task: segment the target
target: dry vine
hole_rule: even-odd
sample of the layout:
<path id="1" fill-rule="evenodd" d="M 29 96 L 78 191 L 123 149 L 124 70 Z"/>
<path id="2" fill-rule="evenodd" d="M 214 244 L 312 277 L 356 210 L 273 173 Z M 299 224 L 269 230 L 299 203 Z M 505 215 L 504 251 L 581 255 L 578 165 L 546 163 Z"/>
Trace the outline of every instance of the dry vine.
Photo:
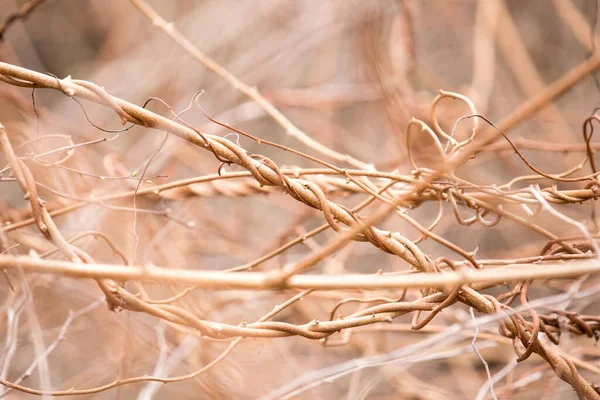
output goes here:
<path id="1" fill-rule="evenodd" d="M 597 376 L 582 375 L 582 369 L 598 375 L 597 359 L 590 361 L 565 353 L 561 346 L 561 337 L 584 336 L 591 342 L 600 337 L 600 316 L 571 311 L 570 302 L 598 298 L 599 251 L 595 212 L 588 224 L 580 210 L 600 197 L 600 180 L 596 165 L 592 137 L 600 115 L 595 109 L 583 123 L 580 143 L 559 144 L 515 138 L 508 131 L 545 108 L 600 66 L 598 51 L 530 98 L 498 124 L 478 112 L 477 103 L 462 94 L 441 90 L 428 107 L 428 116 L 407 120 L 402 143 L 407 159 L 390 172 L 323 145 L 291 122 L 268 98 L 211 59 L 142 0 L 130 0 L 147 19 L 196 60 L 253 101 L 308 150 L 302 151 L 245 131 L 208 114 L 201 105 L 211 94 L 193 95 L 188 107 L 176 113 L 166 101 L 154 97 L 141 106 L 112 94 L 96 83 L 41 72 L 0 61 L 0 79 L 6 87 L 37 93 L 47 88 L 77 102 L 89 123 L 107 134 L 105 138 L 76 142 L 67 135 L 52 134 L 21 141 L 7 123 L 0 123 L 0 146 L 5 159 L 0 172 L 1 185 L 19 187 L 27 206 L 2 210 L 0 267 L 7 277 L 6 350 L 1 360 L 0 383 L 9 389 L 37 395 L 88 395 L 138 382 L 182 382 L 207 374 L 230 355 L 245 337 L 271 339 L 295 336 L 320 341 L 327 346 L 344 345 L 363 332 L 400 329 L 403 316 L 412 318 L 406 329 L 425 333 L 437 328 L 433 323 L 466 305 L 473 317 L 439 335 L 458 339 L 458 332 L 469 332 L 470 342 L 461 350 L 436 353 L 439 360 L 474 351 L 486 367 L 486 388 L 482 387 L 481 395 L 502 393 L 494 387 L 517 363 L 493 374 L 477 345 L 484 337 L 513 348 L 518 364 L 537 354 L 560 379 L 568 383 L 580 398 L 600 398 Z M 153 375 L 131 375 L 87 388 L 53 388 L 48 376 L 39 389 L 25 381 L 36 368 L 43 374 L 47 357 L 59 346 L 71 322 L 94 309 L 87 306 L 69 316 L 55 340 L 14 380 L 7 375 L 15 350 L 20 315 L 30 300 L 29 277 L 48 274 L 81 280 L 94 278 L 110 310 L 122 317 L 140 312 L 163 324 L 157 332 L 161 353 Z M 288 197 L 292 208 L 302 210 L 297 221 L 257 258 L 255 252 L 237 248 L 236 229 L 226 229 L 225 218 L 207 218 L 201 223 L 181 219 L 191 201 L 197 199 L 242 197 L 250 200 L 260 195 L 266 199 Z M 208 271 L 185 266 L 175 254 L 169 265 L 155 266 L 148 255 L 155 248 L 163 248 L 173 224 L 206 236 L 211 229 L 246 261 L 234 267 Z M 150 135 L 162 130 L 165 137 L 133 174 L 112 154 L 103 158 L 105 172 L 85 171 L 71 162 L 86 150 L 103 142 L 120 140 L 138 126 Z M 535 235 L 528 254 L 497 259 L 481 256 L 443 234 L 451 224 L 480 231 L 503 230 L 509 223 Z M 213 173 L 177 180 L 150 172 L 171 134 L 193 145 L 192 152 L 210 154 Z M 66 234 L 58 221 L 90 206 L 133 216 L 133 241 L 126 244 L 99 229 Z M 489 155 L 501 154 L 512 150 L 527 174 L 516 174 L 507 182 L 476 183 L 463 177 L 463 171 Z M 225 318 L 217 311 L 238 300 L 226 296 L 233 289 L 289 296 L 254 321 Z M 348 369 L 325 370 L 271 393 L 271 398 L 290 397 L 319 386 L 322 382 L 375 365 L 411 358 L 402 352 L 364 361 Z M 360 241 L 400 262 L 401 267 L 388 272 L 371 266 L 356 274 L 338 267 Z M 229 346 L 209 362 L 191 363 L 193 372 L 169 377 L 167 372 L 201 341 L 208 344 L 226 340 Z M 581 162 L 560 173 L 545 172 L 527 150 L 584 153 Z M 120 189 L 99 193 L 92 186 L 70 187 L 42 177 L 43 169 L 121 184 Z M 97 103 L 115 113 L 124 129 L 103 129 L 88 116 L 89 102 Z M 317 298 L 327 305 L 327 320 L 299 310 L 300 318 L 277 317 L 303 307 L 304 298 Z M 99 261 L 83 244 L 90 235 L 108 245 L 119 262 Z M 195 293 L 223 293 L 223 306 L 199 305 L 188 299 Z M 194 114 L 207 116 L 210 127 L 228 130 L 227 135 L 210 134 L 187 120 Z M 166 331 L 191 338 L 167 356 Z M 142 221 L 160 226 L 153 238 L 144 243 L 137 232 Z M 278 165 L 277 159 L 287 152 L 313 168 Z M 561 292 L 553 298 L 538 298 L 541 282 Z M 299 229 L 317 211 L 322 225 L 309 231 Z M 447 104 L 459 104 L 462 116 L 453 119 L 442 113 Z M 424 223 L 416 213 L 425 206 L 437 211 Z M 24 18 L 43 2 L 30 2 L 17 17 Z M 308 247 L 303 258 L 292 258 L 290 248 Z M 62 143 L 42 153 L 36 149 L 42 142 Z M 327 230 L 333 231 L 329 241 L 319 243 L 314 239 Z M 543 218 L 572 227 L 570 231 L 549 226 Z M 405 29 L 405 44 L 414 46 L 413 29 Z M 403 4 L 403 23 L 411 23 L 411 9 Z M 481 331 L 482 326 L 496 324 L 499 335 Z M 405 229 L 387 229 L 391 220 L 401 221 Z M 35 108 L 36 123 L 47 123 L 47 118 Z M 144 392 L 150 397 L 158 389 L 149 383 Z M 156 283 L 169 288 L 166 298 L 156 287 Z M 227 172 L 223 168 L 236 165 L 244 171 Z M 429 252 L 431 242 L 443 250 Z M 428 143 L 425 158 L 420 143 Z M 43 340 L 31 339 L 42 349 Z M 572 208 L 578 217 L 566 216 Z M 499 21 L 499 29 L 511 29 Z"/>

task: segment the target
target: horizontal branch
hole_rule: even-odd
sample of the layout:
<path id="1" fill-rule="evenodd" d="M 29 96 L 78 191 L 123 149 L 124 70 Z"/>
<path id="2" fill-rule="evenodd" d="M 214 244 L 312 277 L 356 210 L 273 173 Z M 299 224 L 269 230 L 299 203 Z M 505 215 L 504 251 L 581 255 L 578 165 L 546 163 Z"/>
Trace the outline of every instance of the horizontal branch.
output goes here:
<path id="1" fill-rule="evenodd" d="M 440 288 L 457 287 L 464 284 L 481 283 L 500 283 L 523 280 L 554 278 L 572 278 L 590 274 L 600 273 L 600 260 L 589 260 L 569 263 L 513 264 L 489 270 L 465 270 L 459 273 L 428 274 L 422 273 L 399 275 L 350 274 L 334 275 L 317 275 L 313 274 L 293 275 L 279 286 L 272 286 L 271 273 L 253 272 L 225 273 L 213 271 L 178 269 L 150 266 L 132 266 L 105 264 L 81 264 L 64 261 L 36 259 L 29 257 L 0 255 L 0 269 L 10 269 L 20 267 L 27 273 L 42 273 L 55 274 L 78 278 L 110 278 L 120 281 L 128 280 L 151 281 L 166 283 L 193 284 L 199 288 L 216 289 L 243 289 L 248 290 L 271 289 L 320 289 L 324 290 L 353 289 L 369 290 L 409 288 Z"/>

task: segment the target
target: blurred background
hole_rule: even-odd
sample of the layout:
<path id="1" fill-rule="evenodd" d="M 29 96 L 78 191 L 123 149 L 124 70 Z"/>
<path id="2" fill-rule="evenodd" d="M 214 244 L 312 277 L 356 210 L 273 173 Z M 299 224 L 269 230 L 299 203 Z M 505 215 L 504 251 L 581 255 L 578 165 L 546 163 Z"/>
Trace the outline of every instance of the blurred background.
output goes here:
<path id="1" fill-rule="evenodd" d="M 466 94 L 486 118 L 496 123 L 588 57 L 594 49 L 598 4 L 592 0 L 370 0 L 244 0 L 195 0 L 147 1 L 151 6 L 197 48 L 250 87 L 254 87 L 300 129 L 320 143 L 357 161 L 353 165 L 321 155 L 288 133 L 256 103 L 202 65 L 137 10 L 128 0 L 48 0 L 8 28 L 0 45 L 0 60 L 41 72 L 95 82 L 111 94 L 141 106 L 150 97 L 159 97 L 177 112 L 187 108 L 195 93 L 204 90 L 198 101 L 209 115 L 263 139 L 285 145 L 349 169 L 360 165 L 409 175 L 405 128 L 412 116 L 431 124 L 430 105 L 440 89 Z M 245 340 L 219 364 L 194 379 L 163 385 L 140 381 L 81 398 L 260 398 L 316 373 L 403 349 L 415 359 L 371 366 L 305 388 L 293 398 L 412 399 L 475 398 L 488 380 L 482 362 L 467 346 L 474 334 L 464 331 L 415 348 L 449 325 L 471 321 L 468 308 L 457 305 L 438 316 L 426 330 L 411 333 L 409 315 L 383 327 L 369 326 L 333 336 L 329 345 L 299 337 Z M 59 336 L 71 309 L 75 312 L 64 339 L 45 360 L 52 389 L 97 387 L 117 379 L 146 375 L 179 376 L 198 370 L 219 355 L 229 343 L 202 339 L 185 329 L 165 324 L 146 314 L 108 311 L 94 282 L 47 275 L 27 276 L 27 290 L 13 291 L 1 284 L 3 318 L 0 324 L 2 379 L 16 380 L 36 359 L 35 335 L 48 346 Z M 137 212 L 135 231 L 131 212 L 93 203 L 55 219 L 66 238 L 88 231 L 103 231 L 134 263 L 193 269 L 224 270 L 245 264 L 324 223 L 323 215 L 276 190 L 248 196 L 214 193 L 200 184 L 195 188 L 136 199 L 138 208 L 169 211 L 168 216 Z M 58 91 L 21 89 L 0 83 L 0 117 L 18 154 L 40 153 L 73 143 L 110 139 L 78 149 L 66 165 L 73 170 L 31 164 L 35 179 L 55 190 L 39 189 L 50 208 L 60 208 L 80 198 L 134 190 L 139 180 L 99 178 L 138 175 L 147 167 L 140 188 L 218 172 L 219 163 L 212 154 L 173 136 L 158 131 L 137 127 L 117 135 L 92 127 L 78 104 Z M 541 112 L 508 131 L 531 163 L 550 174 L 568 170 L 586 158 L 580 127 L 600 101 L 600 89 L 594 76 L 587 77 Z M 493 227 L 458 225 L 449 209 L 435 232 L 481 259 L 510 258 L 538 255 L 546 239 L 508 220 Z M 256 320 L 296 293 L 192 290 L 177 304 L 203 319 L 237 324 Z M 495 388 L 499 398 L 577 398 L 572 388 L 559 379 L 537 355 L 512 369 Z M 460 178 L 482 185 L 503 184 L 530 171 L 505 142 L 498 142 L 456 170 Z M 312 272 L 394 272 L 407 270 L 407 263 L 366 243 L 352 243 L 319 264 Z M 282 167 L 318 168 L 322 166 L 284 151 L 235 135 L 210 121 L 194 106 L 181 117 L 205 133 L 226 136 L 250 152 L 265 155 Z M 279 314 L 277 320 L 301 324 L 315 319 L 326 320 L 337 301 L 365 293 L 316 292 Z M 21 189 L 13 182 L 0 182 L 0 214 L 5 225 L 30 217 Z M 257 266 L 259 270 L 275 269 L 308 256 L 337 234 L 330 229 Z M 16 254 L 44 253 L 52 248 L 32 225 L 7 233 Z M 482 353 L 495 374 L 516 358 L 510 343 L 491 340 Z M 88 236 L 77 243 L 99 263 L 123 263 L 103 241 Z M 83 101 L 88 118 L 96 125 L 108 130 L 122 128 L 113 110 Z M 460 102 L 444 100 L 436 111 L 445 131 L 470 110 Z M 411 150 L 420 166 L 436 165 L 431 139 L 421 134 Z M 439 208 L 434 200 L 409 211 L 425 227 L 435 220 Z M 565 347 L 597 360 L 593 339 L 565 338 Z M 399 218 L 389 218 L 380 226 L 415 240 L 420 233 Z M 181 291 L 185 286 L 150 284 L 144 286 L 153 299 L 167 298 Z M 593 226 L 592 205 L 562 208 L 561 212 Z M 351 208 L 367 196 L 339 190 L 327 196 Z M 418 246 L 433 258 L 456 255 L 430 239 Z M 26 1 L 0 0 L 0 22 L 21 8 Z M 539 224 L 566 235 L 556 218 L 539 216 Z M 40 388 L 40 378 L 36 368 L 22 384 Z M 540 285 L 535 292 L 539 297 L 559 292 L 552 285 Z M 467 138 L 473 121 L 462 122 L 455 135 Z M 171 118 L 169 109 L 154 101 L 147 108 Z M 498 335 L 496 324 L 482 325 L 482 334 Z M 582 312 L 597 311 L 591 301 L 577 305 Z M 18 399 L 35 397 L 13 391 L 4 398 Z M 340 312 L 347 315 L 361 305 L 343 305 Z M 381 296 L 400 297 L 400 291 L 382 291 Z M 110 204 L 131 208 L 131 199 Z M 222 167 L 225 172 L 243 171 L 234 165 Z"/>

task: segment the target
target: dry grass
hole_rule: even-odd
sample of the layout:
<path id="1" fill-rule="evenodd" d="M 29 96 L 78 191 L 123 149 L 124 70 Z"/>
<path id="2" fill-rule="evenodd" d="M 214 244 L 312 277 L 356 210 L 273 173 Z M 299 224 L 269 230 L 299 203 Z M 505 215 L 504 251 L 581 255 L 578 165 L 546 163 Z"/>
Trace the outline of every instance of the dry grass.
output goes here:
<path id="1" fill-rule="evenodd" d="M 5 273 L 1 287 L 0 398 L 71 396 L 95 398 L 415 398 L 599 398 L 600 354 L 595 345 L 600 333 L 597 199 L 600 195 L 593 132 L 600 118 L 596 108 L 600 91 L 593 73 L 600 65 L 594 34 L 597 6 L 593 1 L 558 0 L 386 1 L 126 1 L 0 1 L 0 146 L 3 158 L 0 167 L 0 267 Z"/>

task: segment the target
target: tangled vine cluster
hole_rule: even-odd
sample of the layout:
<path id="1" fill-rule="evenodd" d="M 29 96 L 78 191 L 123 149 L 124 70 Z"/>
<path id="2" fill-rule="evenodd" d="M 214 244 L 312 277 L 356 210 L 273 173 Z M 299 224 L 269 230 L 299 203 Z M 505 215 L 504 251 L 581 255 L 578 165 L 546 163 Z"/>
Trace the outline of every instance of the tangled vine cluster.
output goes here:
<path id="1" fill-rule="evenodd" d="M 196 94 L 186 109 L 176 113 L 165 101 L 152 97 L 143 107 L 111 94 L 94 82 L 54 76 L 0 61 L 0 80 L 6 85 L 31 90 L 33 95 L 43 89 L 55 90 L 78 102 L 85 114 L 88 100 L 114 111 L 125 128 L 110 132 L 88 121 L 108 134 L 104 139 L 76 143 L 67 137 L 67 145 L 44 152 L 23 153 L 20 148 L 30 148 L 49 138 L 66 139 L 49 135 L 20 142 L 0 123 L 0 143 L 5 164 L 0 171 L 2 185 L 18 185 L 27 203 L 26 208 L 3 211 L 2 220 L 0 266 L 6 273 L 6 284 L 15 293 L 23 290 L 27 275 L 42 273 L 81 279 L 94 278 L 111 312 L 144 313 L 176 330 L 183 331 L 208 342 L 226 340 L 229 344 L 221 354 L 192 373 L 170 378 L 150 375 L 122 378 L 91 388 L 37 389 L 23 382 L 44 359 L 39 357 L 18 379 L 0 378 L 4 387 L 38 395 L 86 395 L 134 383 L 153 381 L 165 383 L 188 380 L 204 374 L 227 357 L 243 339 L 299 336 L 329 345 L 348 343 L 353 330 L 385 323 L 392 327 L 400 317 L 412 315 L 411 331 L 426 331 L 443 311 L 464 306 L 497 324 L 500 340 L 509 340 L 519 363 L 537 355 L 582 398 L 600 398 L 598 380 L 584 378 L 581 369 L 599 373 L 596 365 L 560 351 L 561 336 L 585 336 L 592 343 L 600 337 L 600 317 L 566 310 L 583 286 L 588 296 L 598 293 L 592 277 L 600 271 L 597 229 L 568 217 L 559 207 L 585 207 L 600 197 L 600 181 L 594 158 L 593 130 L 600 117 L 596 109 L 583 124 L 581 147 L 587 156 L 571 170 L 556 174 L 542 171 L 522 151 L 523 143 L 510 138 L 509 129 L 540 110 L 600 66 L 600 53 L 595 53 L 496 125 L 481 113 L 469 96 L 441 90 L 429 107 L 429 121 L 412 118 L 404 130 L 408 172 L 385 172 L 315 141 L 287 119 L 255 89 L 247 85 L 198 50 L 142 0 L 130 0 L 147 18 L 209 70 L 213 71 L 258 104 L 292 136 L 311 149 L 307 153 L 264 139 L 206 115 Z M 286 196 L 308 210 L 318 210 L 324 224 L 308 232 L 287 234 L 296 237 L 250 262 L 219 272 L 151 265 L 137 259 L 136 216 L 141 213 L 178 222 L 176 213 L 162 206 L 196 198 L 260 196 Z M 146 174 L 155 156 L 146 163 L 141 174 L 121 176 L 134 182 L 127 190 L 98 195 L 91 191 L 73 196 L 42 183 L 36 172 L 40 166 L 82 175 L 68 163 L 81 149 L 109 139 L 135 126 L 143 127 L 150 134 L 165 132 L 161 147 L 171 134 L 194 145 L 194 149 L 210 152 L 216 160 L 214 174 L 160 183 Z M 447 219 L 460 226 L 502 230 L 506 220 L 538 235 L 544 241 L 535 255 L 489 260 L 461 247 L 435 231 Z M 193 291 L 227 291 L 233 289 L 294 294 L 257 320 L 232 322 L 205 317 L 182 301 Z M 133 257 L 106 233 L 97 230 L 65 235 L 56 219 L 95 204 L 135 215 Z M 363 274 L 313 272 L 318 266 L 352 242 L 363 242 L 402 261 L 406 268 L 401 272 L 369 271 Z M 462 178 L 459 170 L 484 154 L 500 150 L 513 150 L 530 172 L 504 184 L 471 182 Z M 291 153 L 319 166 L 315 168 L 279 166 L 275 158 L 251 152 L 228 136 L 209 135 L 184 119 L 184 113 L 197 109 L 213 123 L 250 140 L 259 147 Z M 276 318 L 305 298 L 326 291 L 339 291 L 339 298 L 328 311 L 329 318 L 299 322 Z M 276 268 L 265 268 L 265 262 L 282 257 L 299 245 L 310 245 L 312 238 L 329 229 L 337 235 L 302 259 L 283 263 Z M 119 264 L 100 261 L 76 243 L 89 236 L 102 239 L 120 260 Z M 46 241 L 44 253 L 22 251 L 29 246 L 15 235 L 33 225 Z M 155 299 L 146 287 L 147 283 L 190 285 L 167 299 Z M 533 289 L 539 282 L 553 282 L 563 295 L 539 305 Z M 469 112 L 454 121 L 440 121 L 438 107 L 452 101 L 462 104 Z M 536 221 L 544 212 L 579 233 L 562 235 Z M 420 233 L 418 238 L 383 228 L 384 221 L 393 216 Z M 437 214 L 430 224 L 422 224 L 412 212 L 430 203 L 437 205 Z M 434 166 L 424 166 L 415 144 L 429 142 Z M 87 173 L 91 178 L 117 179 L 119 164 L 109 162 L 109 174 Z M 448 255 L 436 257 L 423 249 L 428 240 L 442 246 Z M 57 347 L 72 320 L 88 309 L 71 314 L 50 350 Z M 361 194 L 367 198 L 352 208 L 342 199 Z M 467 124 L 472 124 L 471 135 L 460 141 L 456 132 Z M 345 316 L 339 311 L 350 303 L 359 307 Z M 149 111 L 149 103 L 164 106 L 164 113 Z M 363 211 L 376 203 L 382 206 L 367 215 Z M 239 165 L 241 171 L 227 172 L 225 166 Z M 441 126 L 454 126 L 450 133 Z M 60 156 L 58 160 L 50 161 L 49 156 Z"/>

